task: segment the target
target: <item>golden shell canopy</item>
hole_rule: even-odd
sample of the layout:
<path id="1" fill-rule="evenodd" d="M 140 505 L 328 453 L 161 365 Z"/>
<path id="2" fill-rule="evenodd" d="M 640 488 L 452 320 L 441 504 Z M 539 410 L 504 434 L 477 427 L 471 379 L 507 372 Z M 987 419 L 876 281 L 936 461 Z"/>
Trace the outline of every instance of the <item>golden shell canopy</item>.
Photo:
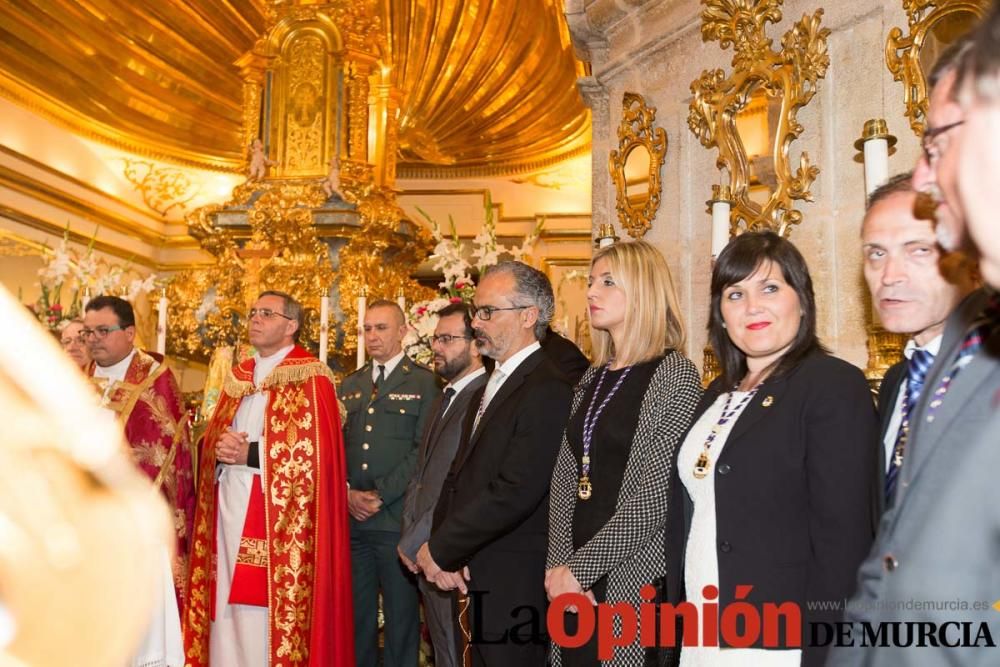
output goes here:
<path id="1" fill-rule="evenodd" d="M 237 61 L 266 31 L 281 0 L 158 0 L 154 2 L 122 2 L 118 0 L 36 0 L 0 3 L 0 94 L 83 135 L 144 155 L 191 166 L 236 169 L 245 157 L 241 131 L 243 92 Z M 559 0 L 367 0 L 368 8 L 380 18 L 386 51 L 382 58 L 393 65 L 393 83 L 402 93 L 399 118 L 400 176 L 503 175 L 539 168 L 589 149 L 590 118 L 576 90 L 576 79 L 583 71 L 572 50 Z"/>

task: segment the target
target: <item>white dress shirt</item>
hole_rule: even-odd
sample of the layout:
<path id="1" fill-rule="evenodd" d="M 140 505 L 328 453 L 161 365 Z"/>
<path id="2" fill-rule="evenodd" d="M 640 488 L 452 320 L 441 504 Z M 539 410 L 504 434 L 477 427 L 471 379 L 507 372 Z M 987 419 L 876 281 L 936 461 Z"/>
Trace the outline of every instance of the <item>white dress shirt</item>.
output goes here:
<path id="1" fill-rule="evenodd" d="M 404 357 L 404 352 L 400 351 L 399 353 L 384 363 L 379 362 L 372 358 L 373 367 L 372 368 L 372 379 L 373 383 L 377 381 L 378 373 L 378 367 L 381 363 L 385 368 L 384 373 L 384 378 L 388 378 Z"/>

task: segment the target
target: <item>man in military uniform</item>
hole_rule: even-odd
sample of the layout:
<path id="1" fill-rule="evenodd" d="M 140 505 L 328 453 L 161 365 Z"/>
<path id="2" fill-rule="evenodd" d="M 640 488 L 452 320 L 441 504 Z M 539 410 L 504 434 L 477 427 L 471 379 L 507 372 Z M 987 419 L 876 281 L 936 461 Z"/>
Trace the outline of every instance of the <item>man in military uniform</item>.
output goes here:
<path id="1" fill-rule="evenodd" d="M 430 409 L 440 392 L 434 373 L 410 360 L 401 349 L 406 329 L 404 315 L 395 302 L 382 300 L 370 304 L 364 319 L 364 341 L 372 359 L 342 382 L 340 396 L 348 414 L 343 428 L 347 459 L 355 620 L 355 647 L 358 667 L 375 667 L 378 663 L 377 632 L 377 598 L 382 590 L 385 626 L 385 652 L 383 665 L 416 667 L 418 658 L 419 636 L 418 596 L 414 578 L 404 569 L 397 556 L 405 491 L 414 471 L 420 440 Z"/>

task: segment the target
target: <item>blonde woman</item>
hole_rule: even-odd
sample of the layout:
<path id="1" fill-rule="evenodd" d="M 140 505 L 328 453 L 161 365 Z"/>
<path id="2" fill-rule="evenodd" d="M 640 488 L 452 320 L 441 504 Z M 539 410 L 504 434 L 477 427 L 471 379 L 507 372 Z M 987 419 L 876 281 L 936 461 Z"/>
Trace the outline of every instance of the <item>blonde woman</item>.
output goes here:
<path id="1" fill-rule="evenodd" d="M 84 328 L 83 320 L 75 318 L 64 325 L 60 332 L 60 340 L 61 346 L 82 371 L 86 372 L 91 362 L 91 357 L 82 333 Z"/>
<path id="2" fill-rule="evenodd" d="M 570 416 L 550 486 L 550 518 L 546 589 L 550 600 L 566 593 L 583 593 L 596 602 L 641 604 L 640 589 L 665 575 L 664 544 L 669 480 L 676 451 L 701 395 L 701 385 L 694 364 L 683 355 L 684 335 L 669 269 L 661 253 L 648 243 L 637 241 L 612 245 L 597 252 L 592 259 L 587 295 L 595 354 L 594 363 L 577 386 Z M 598 665 L 596 636 L 578 650 L 553 646 L 552 665 Z M 609 665 L 643 665 L 646 651 L 637 643 L 616 649 Z M 563 619 L 568 635 L 576 635 L 576 615 L 568 612 Z"/>

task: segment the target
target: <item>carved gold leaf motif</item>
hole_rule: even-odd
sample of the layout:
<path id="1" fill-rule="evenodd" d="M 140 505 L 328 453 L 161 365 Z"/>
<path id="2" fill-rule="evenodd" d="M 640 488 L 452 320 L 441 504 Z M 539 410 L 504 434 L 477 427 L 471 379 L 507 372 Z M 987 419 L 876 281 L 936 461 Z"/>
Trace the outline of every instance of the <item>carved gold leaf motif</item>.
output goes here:
<path id="1" fill-rule="evenodd" d="M 806 151 L 800 154 L 797 167 L 793 171 L 789 155 L 790 145 L 804 132 L 796 114 L 815 94 L 818 80 L 824 77 L 830 61 L 826 46 L 829 29 L 821 27 L 822 8 L 796 22 L 782 37 L 780 51 L 775 50 L 766 30 L 767 24 L 781 21 L 781 0 L 704 0 L 702 40 L 719 40 L 721 47 L 734 47 L 733 72 L 727 76 L 722 69 L 707 70 L 690 86 L 694 96 L 689 108 L 688 125 L 704 147 L 720 149 L 716 165 L 727 170 L 734 199 L 731 216 L 732 234 L 744 229 L 771 229 L 787 237 L 792 225 L 800 223 L 803 215 L 793 207 L 793 200 L 811 200 L 810 188 L 820 171 L 811 162 Z M 749 189 L 755 182 L 744 142 L 736 125 L 736 117 L 756 98 L 762 97 L 776 112 L 769 130 L 770 160 L 773 164 L 774 181 L 770 186 L 767 201 L 761 204 L 750 198 Z"/>
<path id="2" fill-rule="evenodd" d="M 637 93 L 627 92 L 623 94 L 623 106 L 622 119 L 618 129 L 619 148 L 610 152 L 609 167 L 616 189 L 617 196 L 616 207 L 621 224 L 632 237 L 640 238 L 649 230 L 660 202 L 661 193 L 660 170 L 663 164 L 667 147 L 667 139 L 665 129 L 654 127 L 656 108 L 647 106 L 643 97 Z M 649 160 L 646 195 L 637 202 L 631 201 L 628 192 L 626 177 L 626 163 L 633 151 L 644 150 L 648 152 Z"/>

